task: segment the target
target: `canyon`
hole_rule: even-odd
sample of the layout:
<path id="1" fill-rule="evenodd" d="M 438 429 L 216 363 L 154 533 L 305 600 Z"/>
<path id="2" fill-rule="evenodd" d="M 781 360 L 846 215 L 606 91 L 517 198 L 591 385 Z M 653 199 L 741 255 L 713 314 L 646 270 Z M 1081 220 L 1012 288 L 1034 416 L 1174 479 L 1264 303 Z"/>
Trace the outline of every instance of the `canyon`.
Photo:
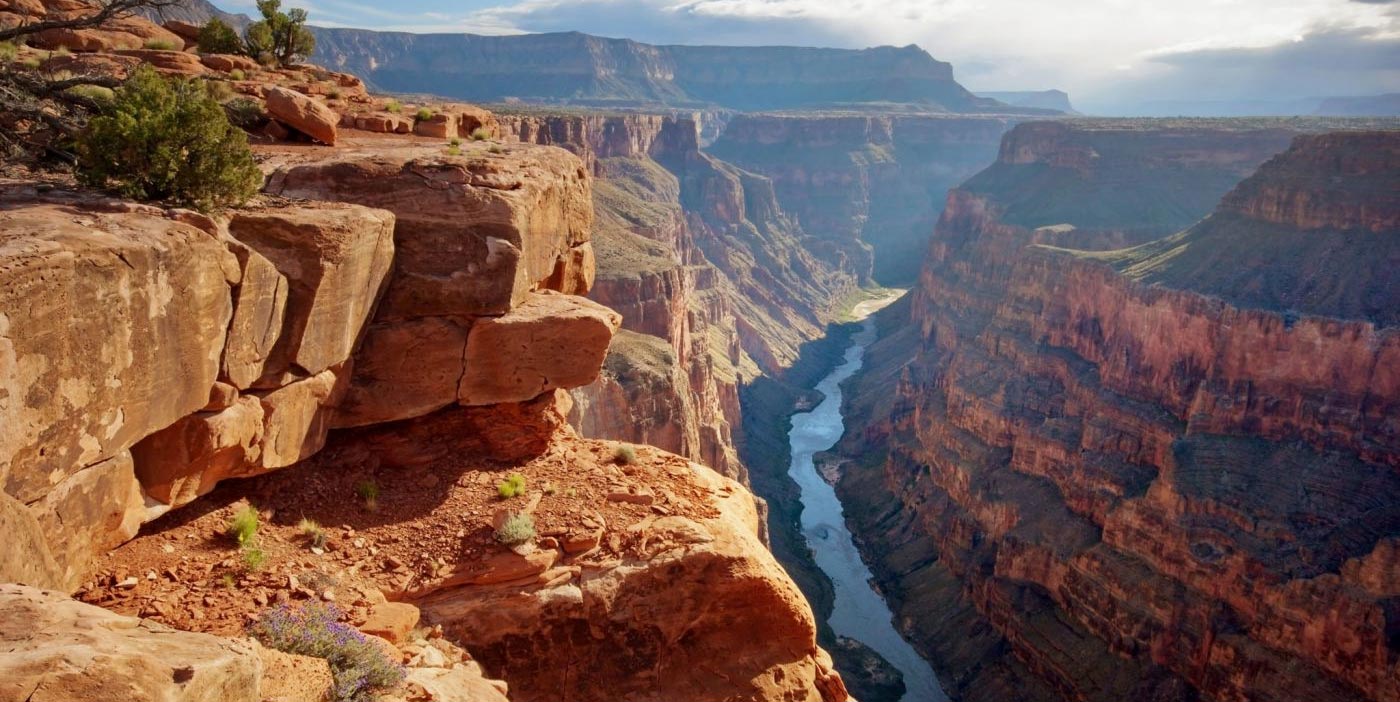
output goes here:
<path id="1" fill-rule="evenodd" d="M 45 33 L 16 54 L 47 69 L 127 76 L 139 65 L 213 85 L 260 110 L 244 127 L 265 180 L 254 202 L 214 215 L 111 197 L 49 172 L 0 178 L 0 514 L 11 540 L 0 555 L 0 699 L 323 700 L 337 683 L 324 659 L 285 654 L 249 638 L 250 624 L 274 610 L 332 605 L 339 621 L 404 669 L 393 702 L 596 700 L 869 702 L 963 700 L 1400 700 L 1400 444 L 1399 131 L 1386 120 L 1065 118 L 1069 97 L 1057 91 L 974 96 L 923 49 L 659 46 L 574 33 L 491 37 L 316 28 L 319 65 L 261 66 L 245 56 L 194 53 L 190 36 L 217 8 L 190 0 L 159 25 L 133 16 L 102 30 Z M 0 0 L 0 18 L 72 11 L 72 0 Z M 520 517 L 532 524 L 523 542 L 502 538 Z M 252 513 L 253 549 L 231 527 Z"/>
<path id="2" fill-rule="evenodd" d="M 1397 494 L 1393 274 L 1374 267 L 1394 260 L 1399 142 L 1394 131 L 1296 135 L 1234 123 L 1078 122 L 1022 125 L 1006 135 L 997 163 L 950 192 L 911 299 L 881 314 L 882 336 L 849 391 L 853 425 L 841 446 L 840 492 L 859 540 L 906 633 L 931 661 L 954 699 L 1397 700 L 1395 617 Z"/>

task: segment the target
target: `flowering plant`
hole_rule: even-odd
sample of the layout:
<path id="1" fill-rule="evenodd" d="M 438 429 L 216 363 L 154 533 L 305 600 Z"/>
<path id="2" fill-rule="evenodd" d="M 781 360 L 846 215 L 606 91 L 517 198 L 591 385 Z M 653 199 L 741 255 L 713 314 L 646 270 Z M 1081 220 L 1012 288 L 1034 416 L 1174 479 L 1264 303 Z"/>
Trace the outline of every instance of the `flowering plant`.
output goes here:
<path id="1" fill-rule="evenodd" d="M 394 688 L 404 679 L 406 672 L 402 665 L 389 659 L 383 650 L 362 633 L 341 621 L 342 612 L 335 606 L 312 602 L 298 607 L 285 604 L 266 610 L 249 628 L 249 633 L 264 645 L 283 652 L 321 658 L 328 660 L 334 680 L 335 699 L 340 702 L 368 702 L 374 699 L 376 692 Z"/>

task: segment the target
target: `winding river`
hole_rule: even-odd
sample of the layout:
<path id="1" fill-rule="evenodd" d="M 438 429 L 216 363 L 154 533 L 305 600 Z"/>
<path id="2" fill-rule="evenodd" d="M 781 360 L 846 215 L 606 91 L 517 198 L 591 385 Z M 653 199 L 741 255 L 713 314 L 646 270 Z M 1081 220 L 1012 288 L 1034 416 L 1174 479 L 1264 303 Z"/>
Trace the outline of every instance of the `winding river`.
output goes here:
<path id="1" fill-rule="evenodd" d="M 813 454 L 832 448 L 844 432 L 841 383 L 860 369 L 865 349 L 874 340 L 876 332 L 870 314 L 891 300 L 881 299 L 862 303 L 856 307 L 856 317 L 864 317 L 863 326 L 844 355 L 844 361 L 816 386 L 825 398 L 810 411 L 793 415 L 789 438 L 792 458 L 789 474 L 799 485 L 803 509 L 801 519 L 803 534 L 814 555 L 817 564 L 834 584 L 834 608 L 829 622 L 836 634 L 860 641 L 878 653 L 902 673 L 906 690 L 901 702 L 942 702 L 948 699 L 941 689 L 929 665 L 895 629 L 892 614 L 884 600 L 870 585 L 872 574 L 861 558 L 844 520 L 843 509 L 832 486 L 823 480 L 814 465 Z"/>

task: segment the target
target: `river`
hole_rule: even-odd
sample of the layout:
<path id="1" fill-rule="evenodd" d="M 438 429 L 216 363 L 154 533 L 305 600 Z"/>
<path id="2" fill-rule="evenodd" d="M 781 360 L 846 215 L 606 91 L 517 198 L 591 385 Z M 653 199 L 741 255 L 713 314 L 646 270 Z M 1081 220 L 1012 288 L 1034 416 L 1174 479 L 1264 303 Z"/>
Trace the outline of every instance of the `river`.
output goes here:
<path id="1" fill-rule="evenodd" d="M 883 599 L 870 585 L 872 574 L 861 558 L 844 520 L 842 507 L 833 488 L 819 474 L 813 462 L 813 454 L 830 449 L 844 433 L 840 384 L 861 368 L 865 348 L 874 341 L 876 331 L 869 315 L 891 299 L 862 302 L 856 309 L 856 316 L 864 318 L 862 327 L 846 351 L 843 362 L 815 386 L 825 398 L 809 412 L 794 414 L 789 438 L 792 458 L 789 474 L 799 486 L 803 507 L 801 519 L 803 534 L 814 555 L 817 564 L 834 585 L 834 607 L 829 623 L 836 634 L 858 640 L 874 650 L 902 673 L 906 690 L 901 702 L 942 702 L 947 700 L 928 664 L 894 628 L 892 613 Z"/>

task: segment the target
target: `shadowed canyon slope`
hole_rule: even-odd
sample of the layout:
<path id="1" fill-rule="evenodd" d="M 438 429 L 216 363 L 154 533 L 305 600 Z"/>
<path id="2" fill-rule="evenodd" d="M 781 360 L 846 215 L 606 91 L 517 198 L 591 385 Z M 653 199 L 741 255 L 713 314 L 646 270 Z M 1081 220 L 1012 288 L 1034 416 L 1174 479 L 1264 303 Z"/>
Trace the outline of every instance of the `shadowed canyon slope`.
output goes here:
<path id="1" fill-rule="evenodd" d="M 1006 136 L 998 163 L 951 192 L 912 299 L 880 320 L 885 332 L 853 388 L 854 426 L 841 448 L 852 459 L 839 483 L 853 522 L 905 627 L 959 699 L 1398 700 L 1395 640 L 1400 437 L 1394 295 L 1399 131 L 1303 135 L 1226 194 L 1229 181 L 1290 142 L 1287 133 L 1210 124 L 1086 123 L 1022 125 Z M 1198 217 L 1207 198 L 1220 200 L 1211 216 L 1178 234 L 1156 238 Z"/>

